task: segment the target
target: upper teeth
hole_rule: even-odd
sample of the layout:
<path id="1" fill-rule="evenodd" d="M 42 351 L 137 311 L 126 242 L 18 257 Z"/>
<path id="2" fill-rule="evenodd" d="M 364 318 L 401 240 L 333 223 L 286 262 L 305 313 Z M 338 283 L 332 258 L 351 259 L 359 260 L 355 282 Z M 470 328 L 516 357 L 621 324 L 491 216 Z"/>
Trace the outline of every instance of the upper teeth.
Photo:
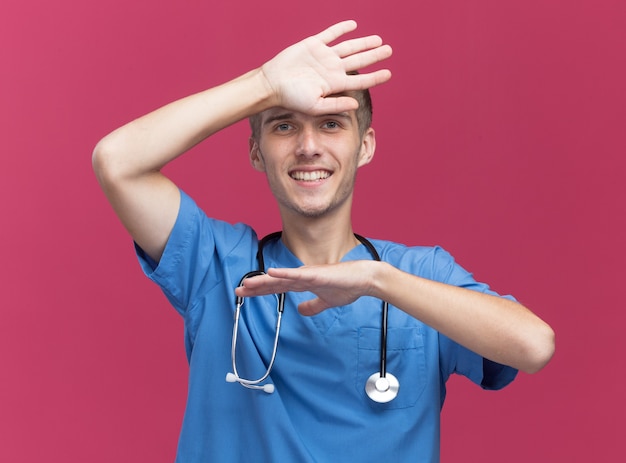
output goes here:
<path id="1" fill-rule="evenodd" d="M 313 181 L 328 178 L 330 174 L 326 171 L 318 171 L 308 172 L 296 171 L 291 174 L 291 177 L 297 180 L 306 181 Z"/>

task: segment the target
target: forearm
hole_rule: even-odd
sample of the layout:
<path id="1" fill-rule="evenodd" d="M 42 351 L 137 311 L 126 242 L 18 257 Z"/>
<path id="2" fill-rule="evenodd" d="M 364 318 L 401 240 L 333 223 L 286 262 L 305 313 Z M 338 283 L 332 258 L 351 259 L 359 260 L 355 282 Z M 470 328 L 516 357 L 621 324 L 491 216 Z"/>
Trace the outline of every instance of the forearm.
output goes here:
<path id="1" fill-rule="evenodd" d="M 417 277 L 401 271 L 383 262 L 378 268 L 373 279 L 372 295 L 388 302 L 404 311 L 464 346 L 488 359 L 531 373 L 540 370 L 550 359 L 554 350 L 554 334 L 550 327 L 522 305 L 504 298 L 485 294 Z"/>
<path id="2" fill-rule="evenodd" d="M 271 105 L 270 93 L 260 70 L 254 70 L 234 80 L 214 88 L 181 99 L 160 108 L 121 127 L 101 140 L 94 151 L 94 164 L 97 172 L 114 178 L 135 177 L 159 170 L 165 165 L 214 133 Z"/>
<path id="3" fill-rule="evenodd" d="M 388 263 L 369 260 L 360 260 L 341 263 L 292 268 L 268 269 L 268 274 L 247 279 L 244 286 L 236 289 L 236 295 L 245 297 L 292 291 L 311 291 L 318 297 L 302 302 L 297 309 L 304 315 L 315 315 L 328 308 L 350 304 L 362 296 L 371 296 L 386 301 L 462 345 L 487 359 L 531 373 L 540 370 L 550 359 L 554 350 L 554 334 L 550 327 L 521 304 L 510 300 L 418 277 L 400 270 Z"/>

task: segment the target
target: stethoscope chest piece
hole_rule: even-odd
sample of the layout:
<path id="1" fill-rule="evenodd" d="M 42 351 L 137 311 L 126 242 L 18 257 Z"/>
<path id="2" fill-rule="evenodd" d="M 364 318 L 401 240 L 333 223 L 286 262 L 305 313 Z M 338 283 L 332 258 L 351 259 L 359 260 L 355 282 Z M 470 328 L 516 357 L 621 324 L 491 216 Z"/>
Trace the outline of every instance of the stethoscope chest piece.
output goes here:
<path id="1" fill-rule="evenodd" d="M 397 396 L 399 388 L 399 382 L 393 375 L 387 372 L 383 378 L 379 372 L 375 372 L 367 380 L 365 388 L 368 397 L 372 400 L 379 403 L 386 403 L 391 401 Z"/>

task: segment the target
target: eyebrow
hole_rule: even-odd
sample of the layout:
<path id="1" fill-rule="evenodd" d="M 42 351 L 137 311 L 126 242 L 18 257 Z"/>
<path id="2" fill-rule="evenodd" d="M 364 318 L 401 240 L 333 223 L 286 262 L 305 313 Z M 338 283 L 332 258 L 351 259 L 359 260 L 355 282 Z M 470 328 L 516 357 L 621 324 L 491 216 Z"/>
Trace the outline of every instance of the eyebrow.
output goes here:
<path id="1" fill-rule="evenodd" d="M 278 113 L 269 117 L 263 121 L 263 125 L 267 125 L 277 121 L 288 120 L 294 117 L 294 112 L 287 112 L 285 113 Z M 329 117 L 334 118 L 351 119 L 349 112 L 342 112 L 340 113 L 336 113 L 322 114 L 318 116 L 313 117 L 320 118 L 327 118 Z"/>
<path id="2" fill-rule="evenodd" d="M 276 115 L 270 116 L 266 119 L 263 121 L 263 125 L 271 124 L 272 123 L 276 121 L 287 120 L 293 118 L 293 113 L 277 113 Z"/>

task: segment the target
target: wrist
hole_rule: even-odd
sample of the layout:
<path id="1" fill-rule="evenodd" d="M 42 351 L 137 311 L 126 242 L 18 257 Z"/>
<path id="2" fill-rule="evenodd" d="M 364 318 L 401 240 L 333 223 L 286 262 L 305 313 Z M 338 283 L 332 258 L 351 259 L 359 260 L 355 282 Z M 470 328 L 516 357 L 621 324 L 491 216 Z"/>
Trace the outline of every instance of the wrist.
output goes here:
<path id="1" fill-rule="evenodd" d="M 276 105 L 274 93 L 266 79 L 260 67 L 250 71 L 216 88 L 210 89 L 206 92 L 207 97 L 215 95 L 219 95 L 218 98 L 210 102 L 211 104 L 207 105 L 212 111 L 217 107 L 224 107 L 230 110 L 232 119 L 231 123 L 252 116 Z"/>
<path id="2" fill-rule="evenodd" d="M 265 71 L 263 66 L 254 70 L 254 76 L 257 80 L 257 84 L 259 87 L 259 94 L 262 98 L 264 106 L 259 112 L 273 107 L 280 106 L 280 101 L 278 95 L 278 93 L 275 88 L 272 84 Z"/>
<path id="3" fill-rule="evenodd" d="M 382 300 L 386 300 L 385 294 L 385 290 L 388 286 L 387 282 L 390 272 L 394 268 L 389 264 L 382 261 L 371 261 L 371 265 L 372 271 L 370 277 L 370 281 L 368 295 Z"/>

